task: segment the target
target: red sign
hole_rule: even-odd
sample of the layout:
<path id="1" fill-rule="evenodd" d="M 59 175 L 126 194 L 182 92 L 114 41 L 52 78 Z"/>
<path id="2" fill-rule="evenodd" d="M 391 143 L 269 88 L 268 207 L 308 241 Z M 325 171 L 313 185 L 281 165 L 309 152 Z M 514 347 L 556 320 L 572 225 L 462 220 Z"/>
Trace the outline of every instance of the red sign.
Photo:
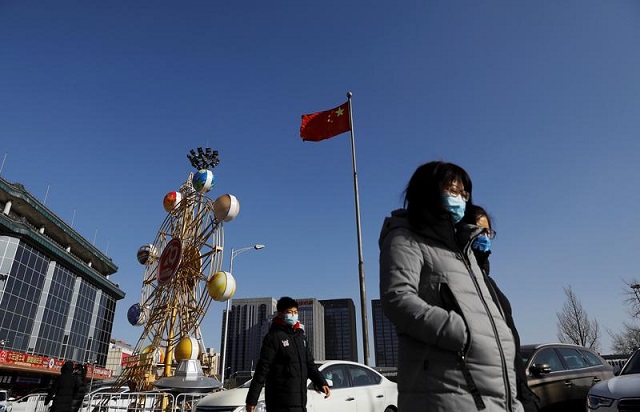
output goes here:
<path id="1" fill-rule="evenodd" d="M 167 244 L 162 253 L 157 276 L 158 284 L 161 285 L 167 283 L 176 272 L 181 261 L 182 251 L 181 241 L 175 237 Z"/>
<path id="2" fill-rule="evenodd" d="M 121 366 L 126 366 L 128 361 L 128 359 L 131 355 L 127 353 L 122 353 L 121 356 Z"/>
<path id="3" fill-rule="evenodd" d="M 47 369 L 56 371 L 60 370 L 64 361 L 62 360 L 37 355 L 11 351 L 9 350 L 0 350 L 0 364 L 11 366 L 25 367 L 39 369 Z"/>
<path id="4" fill-rule="evenodd" d="M 59 372 L 65 361 L 63 360 L 38 355 L 12 351 L 8 350 L 0 350 L 0 366 L 9 366 L 33 369 L 35 373 L 40 370 L 44 371 L 45 370 L 52 372 Z M 101 379 L 105 379 L 111 377 L 111 370 L 99 367 L 93 368 L 89 367 L 89 371 L 93 373 L 94 377 Z"/>

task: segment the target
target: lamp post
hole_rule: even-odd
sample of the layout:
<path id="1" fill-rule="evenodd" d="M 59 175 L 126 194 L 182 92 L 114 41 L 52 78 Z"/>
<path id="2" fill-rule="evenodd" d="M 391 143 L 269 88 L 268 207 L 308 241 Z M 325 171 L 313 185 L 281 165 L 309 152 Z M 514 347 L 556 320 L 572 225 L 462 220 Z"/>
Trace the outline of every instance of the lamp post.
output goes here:
<path id="1" fill-rule="evenodd" d="M 221 383 L 224 388 L 226 358 L 226 354 L 228 350 L 228 327 L 229 321 L 230 303 L 231 299 L 228 299 L 226 303 L 225 324 L 223 341 L 224 343 L 224 349 L 222 353 L 221 369 Z M 231 252 L 230 259 L 229 273 L 233 276 L 233 263 L 236 256 L 244 252 L 251 250 L 258 250 L 262 249 L 266 246 L 261 244 L 256 244 L 256 245 L 245 247 L 238 249 L 232 248 Z"/>
<path id="2" fill-rule="evenodd" d="M 91 368 L 91 378 L 90 382 L 89 391 L 87 392 L 91 393 L 92 390 L 92 386 L 94 377 L 95 365 L 97 362 L 96 358 L 92 360 L 87 360 L 87 364 L 92 365 Z"/>

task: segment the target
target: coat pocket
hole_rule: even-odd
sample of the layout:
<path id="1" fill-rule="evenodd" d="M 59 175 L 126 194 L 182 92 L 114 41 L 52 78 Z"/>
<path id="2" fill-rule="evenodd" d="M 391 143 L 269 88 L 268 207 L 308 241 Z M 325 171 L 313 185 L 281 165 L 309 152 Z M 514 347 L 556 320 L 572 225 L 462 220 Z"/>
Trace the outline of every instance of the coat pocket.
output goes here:
<path id="1" fill-rule="evenodd" d="M 461 317 L 465 327 L 466 333 L 466 341 L 463 347 L 462 352 L 465 356 L 469 350 L 471 343 L 471 335 L 469 326 L 468 322 L 463 313 L 461 307 L 451 289 L 447 283 L 441 283 L 440 286 L 439 291 L 443 309 L 457 313 Z"/>

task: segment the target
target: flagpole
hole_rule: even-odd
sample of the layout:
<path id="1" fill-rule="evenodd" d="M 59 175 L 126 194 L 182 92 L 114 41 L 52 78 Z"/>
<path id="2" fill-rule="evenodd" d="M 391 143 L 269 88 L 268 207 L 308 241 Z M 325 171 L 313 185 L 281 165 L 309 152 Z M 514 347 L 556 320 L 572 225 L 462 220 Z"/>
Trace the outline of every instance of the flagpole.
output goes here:
<path id="1" fill-rule="evenodd" d="M 361 229 L 358 182 L 357 177 L 354 133 L 353 120 L 353 113 L 351 103 L 352 92 L 347 92 L 349 111 L 352 161 L 354 186 L 355 204 L 356 223 L 358 250 L 358 263 L 359 275 L 360 297 L 363 346 L 363 356 L 365 365 L 369 365 L 369 346 L 368 331 L 367 308 L 365 285 L 365 279 L 363 255 Z"/>

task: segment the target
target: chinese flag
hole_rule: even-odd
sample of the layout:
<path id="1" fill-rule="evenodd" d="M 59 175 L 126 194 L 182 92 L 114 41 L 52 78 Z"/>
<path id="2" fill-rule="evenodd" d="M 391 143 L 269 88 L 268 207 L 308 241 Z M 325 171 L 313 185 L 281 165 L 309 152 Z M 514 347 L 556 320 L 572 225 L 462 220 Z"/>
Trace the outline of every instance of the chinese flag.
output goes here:
<path id="1" fill-rule="evenodd" d="M 302 115 L 302 121 L 300 129 L 300 135 L 304 141 L 319 141 L 331 138 L 337 135 L 351 130 L 350 124 L 349 105 L 349 101 L 337 107 L 327 111 L 325 111 Z"/>

